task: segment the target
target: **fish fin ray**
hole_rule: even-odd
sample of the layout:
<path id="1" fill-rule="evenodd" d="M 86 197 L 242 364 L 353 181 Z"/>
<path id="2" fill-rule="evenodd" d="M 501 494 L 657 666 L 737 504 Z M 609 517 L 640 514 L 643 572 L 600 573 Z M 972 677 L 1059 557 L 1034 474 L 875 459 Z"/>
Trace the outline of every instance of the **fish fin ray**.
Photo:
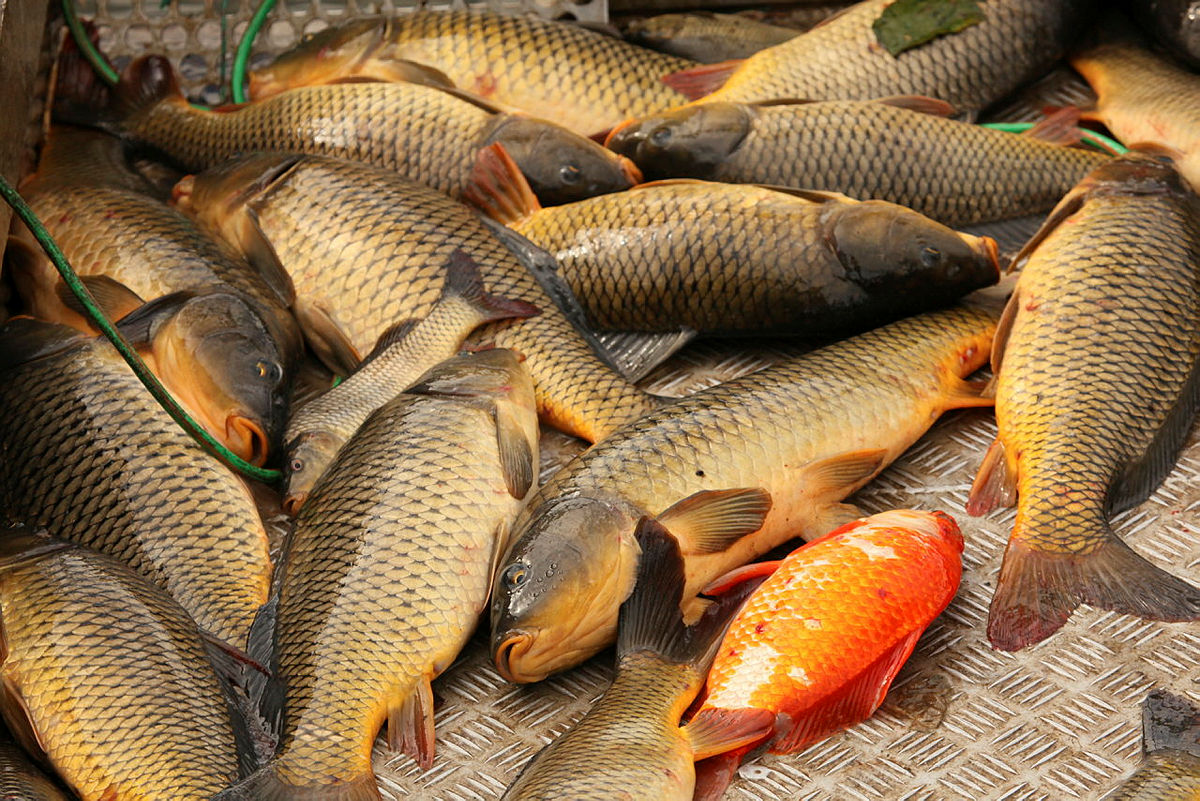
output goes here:
<path id="1" fill-rule="evenodd" d="M 666 85 L 693 101 L 704 97 L 721 88 L 746 59 L 735 59 L 717 63 L 704 65 L 677 71 L 663 76 L 659 79 Z"/>
<path id="2" fill-rule="evenodd" d="M 744 756 L 750 749 L 745 747 L 723 753 L 698 762 L 695 767 L 696 775 L 694 792 L 692 801 L 721 801 L 729 785 L 736 774 Z"/>
<path id="3" fill-rule="evenodd" d="M 843 503 L 835 503 L 828 506 L 820 511 L 812 529 L 819 533 L 809 543 L 825 537 L 846 525 L 867 516 L 863 511 L 853 504 Z"/>
<path id="4" fill-rule="evenodd" d="M 1064 196 L 1044 220 L 1036 232 L 1013 257 L 1007 272 L 1014 272 L 1052 232 L 1068 218 L 1082 208 L 1088 190 L 1077 187 Z"/>
<path id="5" fill-rule="evenodd" d="M 685 625 L 681 607 L 685 585 L 684 564 L 678 541 L 661 523 L 650 517 L 642 517 L 635 531 L 635 537 L 641 550 L 634 589 L 619 610 L 617 649 L 618 660 L 629 654 L 646 650 L 676 664 L 688 664 L 702 676 L 706 671 L 728 624 L 745 599 L 745 594 L 736 592 L 706 605 L 699 620 L 691 626 Z"/>
<path id="6" fill-rule="evenodd" d="M 342 782 L 332 785 L 317 785 L 295 786 L 284 781 L 272 766 L 268 766 L 239 783 L 213 797 L 213 801 L 382 801 L 376 778 L 369 772 L 346 782 Z"/>
<path id="7" fill-rule="evenodd" d="M 610 360 L 628 381 L 638 382 L 697 336 L 697 332 L 685 326 L 671 332 L 608 332 L 597 334 L 597 338 Z"/>
<path id="8" fill-rule="evenodd" d="M 1170 749 L 1200 756 L 1200 710 L 1183 696 L 1173 694 L 1161 689 L 1155 689 L 1149 693 L 1143 705 L 1143 745 L 1146 753 Z"/>
<path id="9" fill-rule="evenodd" d="M 223 690 L 222 694 L 230 713 L 239 767 L 239 775 L 249 775 L 260 767 L 260 758 L 264 757 L 256 747 L 256 740 L 252 732 L 258 713 L 249 691 L 249 676 L 250 672 L 267 673 L 266 669 L 237 648 L 201 629 L 200 633 L 215 674 Z"/>
<path id="10" fill-rule="evenodd" d="M 358 366 L 359 370 L 364 365 L 376 359 L 390 347 L 402 341 L 407 337 L 421 320 L 415 319 L 405 319 L 394 324 L 386 329 L 379 337 L 371 351 L 361 361 Z"/>
<path id="11" fill-rule="evenodd" d="M 183 305 L 197 296 L 197 292 L 190 290 L 179 290 L 159 297 L 145 303 L 133 311 L 120 318 L 116 323 L 116 327 L 132 346 L 139 348 L 147 347 L 151 345 L 159 323 L 177 313 Z"/>
<path id="12" fill-rule="evenodd" d="M 498 448 L 502 471 L 509 494 L 514 498 L 520 500 L 524 499 L 533 484 L 536 467 L 536 444 L 530 443 L 518 416 L 514 413 L 509 404 L 494 404 L 492 412 L 496 427 Z"/>
<path id="13" fill-rule="evenodd" d="M 987 514 L 997 508 L 1009 508 L 1017 502 L 1017 476 L 1010 468 L 1005 447 L 998 435 L 989 446 L 984 456 L 969 495 L 965 510 L 970 515 L 978 517 Z"/>
<path id="14" fill-rule="evenodd" d="M 430 679 L 422 675 L 408 695 L 398 705 L 388 708 L 388 742 L 391 749 L 405 754 L 413 758 L 423 770 L 428 770 L 433 764 L 435 746 L 434 723 L 434 702 Z"/>
<path id="15" fill-rule="evenodd" d="M 275 248 L 262 230 L 257 212 L 249 208 L 244 208 L 238 243 L 245 258 L 279 301 L 285 306 L 290 306 L 296 301 L 296 294 L 292 278 L 285 268 Z"/>
<path id="16" fill-rule="evenodd" d="M 478 262 L 460 248 L 456 248 L 451 254 L 447 262 L 447 272 L 442 296 L 456 296 L 466 301 L 480 314 L 481 323 L 517 317 L 526 318 L 540 314 L 540 309 L 533 304 L 519 300 L 490 295 L 485 291 Z"/>
<path id="17" fill-rule="evenodd" d="M 968 381 L 953 377 L 944 396 L 945 410 L 972 408 L 990 408 L 994 406 L 995 400 L 993 395 L 989 394 L 989 381 Z"/>
<path id="18" fill-rule="evenodd" d="M 863 449 L 865 450 L 847 452 L 811 463 L 805 471 L 807 481 L 813 494 L 840 492 L 844 495 L 866 482 L 885 466 L 888 454 L 887 449 Z"/>
<path id="19" fill-rule="evenodd" d="M 989 614 L 987 633 L 993 647 L 1005 651 L 1015 651 L 1042 641 L 1061 628 L 1080 603 L 1148 619 L 1176 622 L 1200 619 L 1200 589 L 1164 571 L 1137 554 L 1110 531 L 1106 531 L 1102 545 L 1087 555 L 1049 553 L 1033 548 L 1018 540 L 1016 531 L 1007 547 Z"/>
<path id="20" fill-rule="evenodd" d="M 756 562 L 731 570 L 715 579 L 704 587 L 701 592 L 703 595 L 714 596 L 723 594 L 744 582 L 753 581 L 760 583 L 774 573 L 782 563 L 782 559 L 773 561 Z"/>
<path id="21" fill-rule="evenodd" d="M 952 117 L 957 112 L 953 105 L 943 100 L 923 95 L 896 95 L 874 99 L 876 102 L 928 115 L 942 117 Z"/>
<path id="22" fill-rule="evenodd" d="M 993 373 L 994 379 L 998 379 L 1002 365 L 1003 359 L 1021 302 L 1021 294 L 1019 285 L 1013 292 L 1006 303 L 996 327 L 993 337 L 990 355 L 990 366 Z"/>
<path id="23" fill-rule="evenodd" d="M 0 372 L 43 358 L 51 356 L 73 347 L 84 347 L 89 340 L 88 336 L 74 327 L 22 316 L 11 318 L 0 327 Z"/>
<path id="24" fill-rule="evenodd" d="M 463 202 L 473 205 L 489 217 L 506 225 L 515 224 L 529 217 L 541 209 L 541 205 L 525 177 L 502 143 L 493 143 L 481 149 L 476 157 L 467 186 L 462 193 Z"/>
<path id="25" fill-rule="evenodd" d="M 293 310 L 308 343 L 319 359 L 336 374 L 344 376 L 349 374 L 361 363 L 361 358 L 357 350 L 349 338 L 326 310 L 317 305 L 298 299 Z"/>
<path id="26" fill-rule="evenodd" d="M 109 320 L 119 320 L 143 305 L 145 301 L 125 285 L 106 275 L 89 275 L 78 277 L 92 296 L 97 306 Z M 90 322 L 91 318 L 81 302 L 64 282 L 60 280 L 55 286 L 55 291 L 59 299 L 68 309 L 82 316 Z"/>
<path id="27" fill-rule="evenodd" d="M 1077 144 L 1081 139 L 1081 134 L 1079 130 L 1080 112 L 1078 108 L 1071 106 L 1067 106 L 1058 109 L 1041 120 L 1021 135 L 1028 138 L 1052 144 L 1066 146 Z"/>
<path id="28" fill-rule="evenodd" d="M 784 754 L 797 752 L 845 728 L 869 718 L 882 703 L 895 677 L 912 652 L 923 631 L 923 627 L 909 632 L 878 657 L 843 687 L 837 695 L 823 700 L 794 717 L 792 727 L 774 740 L 768 749 L 773 753 Z"/>
<path id="29" fill-rule="evenodd" d="M 709 758 L 726 752 L 755 744 L 772 732 L 776 716 L 768 710 L 755 708 L 735 709 L 702 708 L 682 729 L 689 740 L 696 761 Z"/>
<path id="30" fill-rule="evenodd" d="M 698 492 L 676 503 L 658 516 L 658 521 L 676 536 L 684 553 L 691 554 L 717 553 L 724 550 L 743 537 L 759 529 L 771 507 L 771 498 L 768 492 L 758 487 Z"/>
<path id="31" fill-rule="evenodd" d="M 0 682 L 0 712 L 10 732 L 17 741 L 27 752 L 50 765 L 46 743 L 38 731 L 30 709 L 17 683 L 9 676 L 5 675 Z"/>

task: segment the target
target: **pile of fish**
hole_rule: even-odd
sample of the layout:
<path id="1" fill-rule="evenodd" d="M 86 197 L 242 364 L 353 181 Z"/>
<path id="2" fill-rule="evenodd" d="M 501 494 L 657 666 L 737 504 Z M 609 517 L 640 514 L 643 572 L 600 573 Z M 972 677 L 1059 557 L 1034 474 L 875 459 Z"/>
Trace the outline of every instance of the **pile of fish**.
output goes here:
<path id="1" fill-rule="evenodd" d="M 987 0 L 978 19 L 893 56 L 875 40 L 889 0 L 864 0 L 804 33 L 735 14 L 630 22 L 628 34 L 656 47 L 685 25 L 703 25 L 700 43 L 662 54 L 582 26 L 474 10 L 359 18 L 318 33 L 250 76 L 251 102 L 212 110 L 190 106 L 164 56 L 140 57 L 108 88 L 73 48 L 60 56 L 52 129 L 22 192 L 88 288 L 87 303 L 69 289 L 26 227 L 15 223 L 3 260 L 16 297 L 0 332 L 0 495 L 11 528 L 0 535 L 0 710 L 14 741 L 57 777 L 45 778 L 12 746 L 0 748 L 0 790 L 27 799 L 380 799 L 370 751 L 385 722 L 388 744 L 427 770 L 437 763 L 434 685 L 483 621 L 497 672 L 511 683 L 538 682 L 616 645 L 616 680 L 585 717 L 526 764 L 505 799 L 716 799 L 755 752 L 794 753 L 872 715 L 928 625 L 952 602 L 962 575 L 963 532 L 945 512 L 897 509 L 869 516 L 847 501 L 954 409 L 994 407 L 1000 434 L 981 460 L 967 513 L 1018 506 L 985 633 L 994 648 L 1015 651 L 1052 637 L 1081 603 L 1164 622 L 1200 620 L 1200 590 L 1122 544 L 1109 519 L 1145 500 L 1173 467 L 1200 402 L 1200 77 L 1159 52 L 1089 0 Z M 765 369 L 676 400 L 649 394 L 637 382 L 695 337 L 796 337 L 807 349 Z M 1181 700 L 1155 694 L 1147 704 L 1147 760 L 1122 799 L 1159 785 L 1200 792 L 1196 713 Z M 973 118 L 1068 57 L 1099 95 L 1093 109 L 1057 108 L 1022 137 L 977 126 Z M 248 462 L 282 470 L 281 487 L 250 483 L 192 439 L 153 399 L 88 314 L 98 307 L 199 425 Z M 540 424 L 581 439 L 588 447 L 558 471 L 541 471 Z M 1097 120 L 1133 150 L 1123 156 L 1079 145 L 1079 119 Z M 1023 220 L 1027 234 L 1002 244 L 1017 275 L 999 291 L 1001 245 L 977 226 Z M 274 507 L 294 519 L 282 543 L 272 542 L 264 519 Z M 739 60 L 700 64 L 720 44 Z M 1162 735 L 1164 708 L 1188 719 Z"/>

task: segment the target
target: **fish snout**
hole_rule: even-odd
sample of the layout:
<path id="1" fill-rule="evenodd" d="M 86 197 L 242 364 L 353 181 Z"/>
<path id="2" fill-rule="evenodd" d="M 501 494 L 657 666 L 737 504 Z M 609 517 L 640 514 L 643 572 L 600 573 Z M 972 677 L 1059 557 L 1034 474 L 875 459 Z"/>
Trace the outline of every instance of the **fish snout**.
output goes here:
<path id="1" fill-rule="evenodd" d="M 282 501 L 282 506 L 285 512 L 293 518 L 297 516 L 308 496 L 308 491 L 298 492 L 288 494 Z"/>
<path id="2" fill-rule="evenodd" d="M 225 423 L 226 438 L 231 450 L 244 460 L 257 466 L 265 465 L 270 449 L 269 439 L 263 427 L 253 420 L 243 415 L 234 413 L 227 416 Z"/>
<path id="3" fill-rule="evenodd" d="M 521 630 L 511 630 L 506 632 L 499 638 L 493 636 L 493 643 L 498 641 L 498 645 L 494 645 L 494 660 L 497 670 L 504 679 L 513 683 L 528 683 L 540 680 L 543 676 L 528 676 L 522 675 L 517 667 L 522 659 L 532 648 L 534 641 L 534 637 L 531 633 Z"/>
<path id="4" fill-rule="evenodd" d="M 936 522 L 939 534 L 957 550 L 961 555 L 966 545 L 959 526 L 952 516 L 942 511 L 935 511 L 931 513 Z"/>
<path id="5" fill-rule="evenodd" d="M 995 270 L 998 281 L 1002 271 L 999 260 L 999 249 L 997 241 L 991 237 L 987 236 L 980 236 L 976 244 L 977 246 L 977 251 L 981 256 L 989 261 Z"/>
<path id="6" fill-rule="evenodd" d="M 627 178 L 631 185 L 636 185 L 642 183 L 644 179 L 641 171 L 635 163 L 624 155 L 618 155 L 617 159 L 623 174 Z"/>

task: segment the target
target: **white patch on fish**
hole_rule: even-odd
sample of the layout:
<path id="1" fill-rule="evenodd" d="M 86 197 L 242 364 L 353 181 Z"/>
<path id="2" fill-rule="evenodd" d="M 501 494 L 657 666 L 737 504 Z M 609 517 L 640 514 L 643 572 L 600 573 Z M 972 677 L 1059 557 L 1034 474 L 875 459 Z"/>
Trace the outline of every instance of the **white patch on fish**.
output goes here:
<path id="1" fill-rule="evenodd" d="M 705 706 L 720 708 L 743 708 L 753 706 L 749 696 L 753 690 L 768 683 L 782 655 L 770 644 L 763 643 L 752 645 L 743 649 L 740 655 L 741 663 L 738 669 L 738 680 L 731 683 L 720 691 L 712 694 L 705 702 Z"/>
<path id="2" fill-rule="evenodd" d="M 848 536 L 841 542 L 847 547 L 853 547 L 859 550 L 872 561 L 879 559 L 893 559 L 897 558 L 897 553 L 892 547 L 877 545 L 867 538 L 852 536 Z"/>

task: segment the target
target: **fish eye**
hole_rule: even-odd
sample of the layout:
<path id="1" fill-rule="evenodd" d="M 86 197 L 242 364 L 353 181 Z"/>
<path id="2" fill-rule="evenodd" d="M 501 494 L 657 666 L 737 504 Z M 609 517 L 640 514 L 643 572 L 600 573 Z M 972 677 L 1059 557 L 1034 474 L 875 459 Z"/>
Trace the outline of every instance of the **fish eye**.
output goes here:
<path id="1" fill-rule="evenodd" d="M 523 585 L 527 580 L 529 571 L 527 565 L 523 563 L 516 563 L 506 568 L 501 578 L 508 587 L 514 589 Z"/>
<path id="2" fill-rule="evenodd" d="M 673 132 L 669 126 L 662 125 L 658 127 L 651 133 L 650 138 L 651 143 L 660 147 L 664 146 L 670 141 Z"/>
<path id="3" fill-rule="evenodd" d="M 293 473 L 297 473 L 303 470 L 305 466 L 305 462 L 299 458 L 293 458 L 289 464 L 289 470 Z"/>
<path id="4" fill-rule="evenodd" d="M 921 250 L 920 258 L 923 265 L 928 268 L 932 268 L 938 264 L 941 258 L 941 252 L 934 248 L 926 247 Z"/>
<path id="5" fill-rule="evenodd" d="M 567 184 L 575 184 L 579 182 L 581 178 L 582 172 L 578 166 L 572 164 L 568 164 L 561 167 L 560 172 L 560 177 L 563 182 Z"/>
<path id="6" fill-rule="evenodd" d="M 278 382 L 282 377 L 282 368 L 274 362 L 260 361 L 255 364 L 255 369 L 258 377 L 265 379 L 272 383 Z"/>

